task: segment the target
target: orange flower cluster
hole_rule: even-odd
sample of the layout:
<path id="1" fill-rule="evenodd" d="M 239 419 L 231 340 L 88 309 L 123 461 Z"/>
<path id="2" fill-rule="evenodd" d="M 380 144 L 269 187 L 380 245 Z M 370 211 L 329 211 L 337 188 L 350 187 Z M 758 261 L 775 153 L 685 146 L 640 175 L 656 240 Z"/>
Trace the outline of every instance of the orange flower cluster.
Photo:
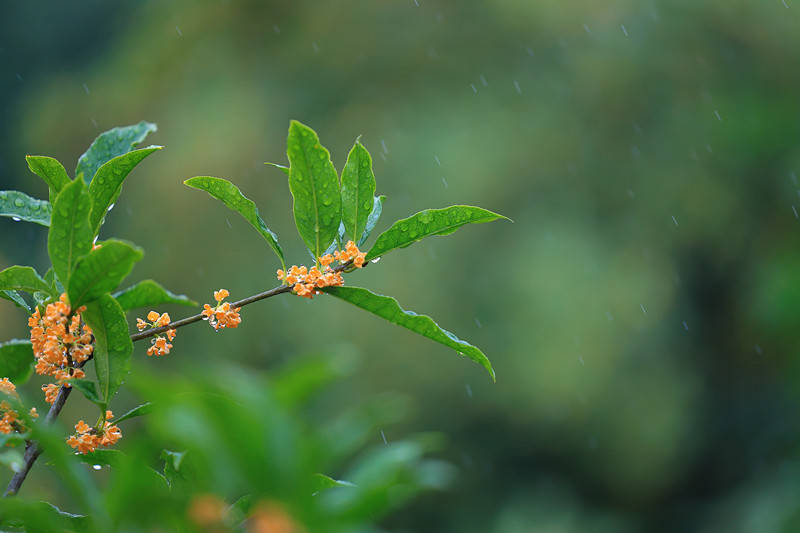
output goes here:
<path id="1" fill-rule="evenodd" d="M 344 284 L 343 276 L 329 266 L 336 260 L 343 265 L 351 261 L 356 268 L 362 268 L 365 261 L 366 252 L 361 252 L 353 241 L 348 241 L 344 251 L 335 251 L 333 255 L 326 254 L 318 258 L 322 271 L 316 265 L 309 269 L 305 266 L 292 266 L 287 273 L 280 269 L 277 272 L 277 277 L 287 285 L 293 286 L 293 290 L 297 295 L 311 299 L 314 295 L 321 294 L 318 289 L 330 286 L 340 286 Z"/>
<path id="2" fill-rule="evenodd" d="M 76 434 L 71 436 L 67 440 L 67 444 L 82 454 L 86 454 L 95 450 L 100 446 L 112 446 L 122 437 L 122 433 L 116 425 L 112 425 L 109 421 L 113 416 L 112 411 L 108 410 L 105 414 L 105 420 L 103 423 L 103 428 L 99 431 L 91 427 L 81 419 L 75 426 Z"/>
<path id="3" fill-rule="evenodd" d="M 85 377 L 84 372 L 78 367 L 90 358 L 93 352 L 93 339 L 91 329 L 86 325 L 81 323 L 80 313 L 85 310 L 85 307 L 78 308 L 72 315 L 66 294 L 62 294 L 59 301 L 47 305 L 44 316 L 36 309 L 28 321 L 31 331 L 30 337 L 36 362 L 35 370 L 39 374 L 53 376 L 59 385 L 70 379 L 76 379 Z M 47 401 L 51 404 L 55 397 L 58 387 L 55 383 L 42 386 Z"/>
<path id="4" fill-rule="evenodd" d="M 7 434 L 11 433 L 16 430 L 23 430 L 18 421 L 19 415 L 6 400 L 0 402 L 0 412 L 2 416 L 0 419 L 0 433 Z M 17 397 L 16 386 L 7 378 L 3 378 L 0 382 L 0 392 L 7 395 Z"/>
<path id="5" fill-rule="evenodd" d="M 236 328 L 241 323 L 240 308 L 232 308 L 230 303 L 222 301 L 229 296 L 229 291 L 224 288 L 214 292 L 214 297 L 217 303 L 216 307 L 212 307 L 208 304 L 205 304 L 202 314 L 212 327 L 216 330 L 224 328 Z"/>
<path id="6" fill-rule="evenodd" d="M 166 331 L 166 338 L 160 335 L 155 335 L 151 341 L 151 345 L 147 352 L 148 356 L 159 356 L 168 354 L 173 346 L 170 342 L 176 337 L 176 329 L 173 328 Z M 171 321 L 170 317 L 167 312 L 160 315 L 155 311 L 150 311 L 147 316 L 148 322 L 142 319 L 137 317 L 137 327 L 139 331 L 149 328 L 156 328 L 168 325 Z"/>

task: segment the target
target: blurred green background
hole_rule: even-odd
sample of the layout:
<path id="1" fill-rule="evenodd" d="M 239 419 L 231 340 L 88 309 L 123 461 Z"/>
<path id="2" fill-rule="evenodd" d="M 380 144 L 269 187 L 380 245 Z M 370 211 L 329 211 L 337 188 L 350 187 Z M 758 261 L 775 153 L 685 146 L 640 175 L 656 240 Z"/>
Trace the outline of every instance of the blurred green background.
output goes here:
<path id="1" fill-rule="evenodd" d="M 385 530 L 431 532 L 784 532 L 800 530 L 800 440 L 797 315 L 800 310 L 800 98 L 800 4 L 796 0 L 544 1 L 265 2 L 261 1 L 6 3 L 0 8 L 0 189 L 18 189 L 46 199 L 46 185 L 28 171 L 24 154 L 54 155 L 71 171 L 79 155 L 100 131 L 144 120 L 158 123 L 159 132 L 145 141 L 167 146 L 136 168 L 101 234 L 132 240 L 147 250 L 129 281 L 152 278 L 203 303 L 221 286 L 240 298 L 276 284 L 274 255 L 244 221 L 204 194 L 181 185 L 194 174 L 229 178 L 257 203 L 267 224 L 277 232 L 292 264 L 308 260 L 292 222 L 286 178 L 264 161 L 285 162 L 285 136 L 292 117 L 316 128 L 339 170 L 358 134 L 373 156 L 379 192 L 388 196 L 379 230 L 417 210 L 459 203 L 481 205 L 515 220 L 465 228 L 451 237 L 428 239 L 348 278 L 347 282 L 395 296 L 406 309 L 430 314 L 444 327 L 484 349 L 499 376 L 493 386 L 480 368 L 447 350 L 336 301 L 285 297 L 245 308 L 240 330 L 217 335 L 205 327 L 180 330 L 172 355 L 155 361 L 137 344 L 133 371 L 177 379 L 193 371 L 213 375 L 219 360 L 268 374 L 305 354 L 347 352 L 359 361 L 356 370 L 307 411 L 312 419 L 378 401 L 387 390 L 408 397 L 410 412 L 404 420 L 381 428 L 388 444 L 419 432 L 439 431 L 449 442 L 438 455 L 459 469 L 449 490 L 426 493 L 380 523 Z M 0 268 L 18 263 L 46 267 L 45 229 L 4 219 L 0 221 Z M 24 318 L 8 303 L 0 305 L 0 339 L 28 336 Z M 90 409 L 76 400 L 64 413 L 65 426 Z M 46 486 L 44 478 L 34 477 L 24 491 Z"/>

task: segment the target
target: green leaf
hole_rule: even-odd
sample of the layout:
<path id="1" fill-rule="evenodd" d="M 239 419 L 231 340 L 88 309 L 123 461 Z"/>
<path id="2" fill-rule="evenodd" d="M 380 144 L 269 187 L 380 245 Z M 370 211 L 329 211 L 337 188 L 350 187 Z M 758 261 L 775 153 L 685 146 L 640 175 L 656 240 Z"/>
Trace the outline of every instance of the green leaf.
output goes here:
<path id="1" fill-rule="evenodd" d="M 21 266 L 15 265 L 0 272 L 0 290 L 19 290 L 31 293 L 38 291 L 52 293 L 54 288 L 38 275 L 34 268 L 27 266 Z"/>
<path id="2" fill-rule="evenodd" d="M 48 252 L 55 272 L 59 280 L 66 283 L 75 265 L 80 257 L 89 253 L 91 248 L 93 235 L 89 223 L 90 203 L 85 183 L 81 180 L 76 179 L 62 189 L 55 201 L 48 238 Z"/>
<path id="3" fill-rule="evenodd" d="M 11 217 L 15 220 L 22 220 L 39 224 L 43 226 L 50 226 L 51 206 L 49 202 L 33 198 L 19 191 L 0 191 L 0 216 Z"/>
<path id="4" fill-rule="evenodd" d="M 350 287 L 325 287 L 323 291 L 387 320 L 455 350 L 461 355 L 471 359 L 485 368 L 494 381 L 495 375 L 490 362 L 481 350 L 440 327 L 429 316 L 421 315 L 402 309 L 394 298 L 376 294 L 364 288 Z"/>
<path id="5" fill-rule="evenodd" d="M 178 478 L 183 477 L 180 470 L 187 451 L 179 452 L 163 449 L 160 457 L 164 462 L 163 475 L 169 486 L 172 486 Z"/>
<path id="6" fill-rule="evenodd" d="M 117 300 L 125 311 L 136 308 L 145 307 L 152 307 L 167 303 L 184 305 L 189 306 L 196 306 L 199 304 L 184 295 L 177 295 L 165 289 L 153 280 L 144 280 L 113 295 Z"/>
<path id="7" fill-rule="evenodd" d="M 384 194 L 373 199 L 373 207 L 367 220 L 365 229 L 357 244 L 360 247 L 368 238 L 381 216 L 383 203 L 386 198 Z"/>
<path id="8" fill-rule="evenodd" d="M 0 290 L 0 298 L 2 298 L 13 302 L 16 306 L 21 308 L 25 310 L 29 313 L 32 312 L 31 308 L 18 292 L 14 290 Z"/>
<path id="9" fill-rule="evenodd" d="M 458 205 L 440 209 L 428 209 L 396 222 L 387 230 L 380 235 L 366 256 L 367 260 L 381 256 L 394 249 L 406 247 L 428 236 L 450 234 L 462 226 L 471 223 L 481 223 L 490 222 L 502 218 L 508 220 L 506 217 L 478 207 Z"/>
<path id="10" fill-rule="evenodd" d="M 312 129 L 296 121 L 291 121 L 287 143 L 287 152 L 290 163 L 289 184 L 294 201 L 293 210 L 296 226 L 304 242 L 315 257 L 319 257 L 335 238 L 339 228 L 341 217 L 341 200 L 338 177 L 327 149 L 321 146 L 317 135 Z"/>
<path id="11" fill-rule="evenodd" d="M 265 166 L 266 165 L 272 166 L 280 170 L 288 177 L 290 173 L 290 171 L 289 167 L 280 164 L 268 162 L 265 162 Z"/>
<path id="12" fill-rule="evenodd" d="M 27 340 L 11 340 L 0 345 L 0 378 L 6 377 L 17 386 L 24 384 L 32 374 L 35 361 L 32 348 L 31 342 Z"/>
<path id="13" fill-rule="evenodd" d="M 78 459 L 84 463 L 92 465 L 96 465 L 109 466 L 113 468 L 119 466 L 125 455 L 121 451 L 113 449 L 100 449 L 84 454 L 78 454 Z"/>
<path id="14" fill-rule="evenodd" d="M 352 237 L 353 242 L 357 242 L 364 233 L 369 215 L 373 208 L 374 202 L 373 198 L 376 186 L 375 179 L 372 168 L 372 161 L 370 155 L 357 138 L 348 156 L 346 164 L 342 171 L 341 195 L 342 203 L 342 217 L 346 230 Z"/>
<path id="15" fill-rule="evenodd" d="M 144 254 L 141 249 L 128 243 L 116 240 L 103 241 L 101 246 L 79 260 L 69 280 L 68 287 L 68 292 L 70 304 L 73 308 L 77 308 L 89 301 L 95 300 L 104 294 L 116 289 L 119 284 L 131 271 L 135 262 L 139 261 Z"/>
<path id="16" fill-rule="evenodd" d="M 85 378 L 70 380 L 70 383 L 73 387 L 81 392 L 87 400 L 101 406 L 105 405 L 103 399 L 99 395 L 95 383 Z"/>
<path id="17" fill-rule="evenodd" d="M 113 421 L 114 425 L 128 419 L 149 414 L 152 410 L 152 406 L 151 402 L 147 402 L 130 410 Z"/>
<path id="18" fill-rule="evenodd" d="M 130 367 L 130 359 L 133 348 L 128 332 L 128 328 L 124 312 L 115 299 L 106 293 L 98 299 L 87 304 L 87 310 L 81 315 L 92 330 L 96 340 L 94 352 L 94 358 L 98 384 L 98 396 L 106 406 L 110 399 L 125 379 Z"/>
<path id="19" fill-rule="evenodd" d="M 255 203 L 243 195 L 235 185 L 224 179 L 205 176 L 199 176 L 184 180 L 186 185 L 204 191 L 223 202 L 226 206 L 242 215 L 263 237 L 278 257 L 285 270 L 285 262 L 283 252 L 277 240 L 277 236 L 267 227 L 260 215 Z"/>
<path id="20" fill-rule="evenodd" d="M 157 131 L 157 125 L 143 121 L 135 125 L 114 128 L 99 135 L 84 154 L 79 158 L 76 170 L 76 176 L 83 173 L 84 179 L 87 183 L 91 182 L 98 169 L 107 162 L 114 158 L 129 152 L 145 138 L 149 133 Z"/>
<path id="21" fill-rule="evenodd" d="M 316 494 L 326 489 L 337 487 L 357 487 L 354 483 L 342 480 L 338 480 L 324 474 L 318 473 L 312 474 L 312 486 L 313 494 Z"/>
<path id="22" fill-rule="evenodd" d="M 121 192 L 122 183 L 135 166 L 139 164 L 146 157 L 156 151 L 161 150 L 162 146 L 151 146 L 146 148 L 132 151 L 114 158 L 103 164 L 98 170 L 88 189 L 91 202 L 90 222 L 94 235 L 98 233 L 106 214 Z"/>
<path id="23" fill-rule="evenodd" d="M 27 155 L 26 159 L 30 170 L 45 181 L 48 185 L 51 203 L 55 199 L 58 193 L 71 181 L 63 165 L 57 160 L 53 158 L 45 156 L 37 156 Z"/>

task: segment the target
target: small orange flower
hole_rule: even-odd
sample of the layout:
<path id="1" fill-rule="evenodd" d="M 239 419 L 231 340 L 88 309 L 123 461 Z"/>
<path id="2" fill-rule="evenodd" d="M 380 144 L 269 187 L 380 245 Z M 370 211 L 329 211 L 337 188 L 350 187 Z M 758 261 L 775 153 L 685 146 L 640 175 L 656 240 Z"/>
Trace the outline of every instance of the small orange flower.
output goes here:
<path id="1" fill-rule="evenodd" d="M 66 440 L 68 445 L 77 450 L 79 453 L 84 454 L 94 451 L 100 446 L 108 447 L 114 445 L 123 436 L 120 430 L 116 425 L 112 425 L 108 420 L 113 416 L 111 411 L 106 411 L 105 416 L 106 420 L 103 424 L 102 430 L 98 431 L 81 420 L 75 426 L 76 434 L 72 435 Z"/>
<path id="2" fill-rule="evenodd" d="M 6 377 L 0 380 L 0 392 L 10 395 L 16 395 L 16 388 L 14 384 Z"/>
<path id="3" fill-rule="evenodd" d="M 57 396 L 59 390 L 59 386 L 51 383 L 52 384 L 43 385 L 42 389 L 45 394 L 45 400 L 48 404 L 52 404 L 55 400 Z"/>
<path id="4" fill-rule="evenodd" d="M 188 518 L 196 525 L 202 528 L 206 528 L 221 523 L 224 517 L 226 506 L 225 502 L 215 495 L 211 494 L 200 494 L 193 498 L 187 512 Z"/>
<path id="5" fill-rule="evenodd" d="M 162 337 L 160 334 L 155 335 L 151 341 L 151 345 L 146 352 L 150 356 L 157 355 L 155 356 L 167 355 L 174 346 L 166 341 L 172 341 L 176 335 L 176 329 L 173 328 L 166 331 L 167 338 Z M 157 328 L 166 326 L 170 324 L 171 319 L 168 313 L 164 313 L 160 314 L 155 311 L 150 311 L 147 316 L 149 323 L 141 319 L 137 318 L 137 326 L 140 331 L 148 327 Z"/>
<path id="6" fill-rule="evenodd" d="M 360 251 L 353 241 L 348 241 L 344 250 L 337 250 L 332 254 L 326 254 L 318 258 L 322 270 L 316 266 L 310 267 L 292 265 L 287 273 L 282 270 L 277 270 L 277 277 L 288 286 L 292 286 L 293 292 L 299 296 L 311 299 L 315 295 L 322 294 L 318 289 L 331 286 L 342 286 L 344 282 L 341 272 L 333 270 L 330 266 L 335 259 L 343 265 L 350 263 L 357 268 L 362 268 L 366 260 L 366 253 Z"/>
<path id="7" fill-rule="evenodd" d="M 223 302 L 224 298 L 229 297 L 229 292 L 224 288 L 214 292 L 214 297 L 217 303 L 216 307 L 212 307 L 208 304 L 205 304 L 202 314 L 212 327 L 216 330 L 224 328 L 236 328 L 241 323 L 240 308 L 232 308 L 230 302 Z"/>

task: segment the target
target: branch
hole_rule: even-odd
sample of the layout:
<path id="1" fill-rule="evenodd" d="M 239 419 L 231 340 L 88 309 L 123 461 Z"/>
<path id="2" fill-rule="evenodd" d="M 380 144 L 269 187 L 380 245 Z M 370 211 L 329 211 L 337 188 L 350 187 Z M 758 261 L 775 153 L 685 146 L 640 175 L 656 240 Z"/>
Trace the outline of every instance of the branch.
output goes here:
<path id="1" fill-rule="evenodd" d="M 2 497 L 12 496 L 16 494 L 25 480 L 30 470 L 42 452 L 37 442 L 30 440 L 26 446 L 23 466 L 13 477 Z M 154 328 L 131 335 L 131 340 L 135 342 L 163 332 L 203 320 L 204 316 L 200 313 L 171 323 L 162 327 Z M 282 285 L 230 304 L 234 308 L 242 307 L 267 298 L 292 291 L 294 285 Z M 45 424 L 51 424 L 59 415 L 73 388 L 62 385 L 59 390 L 58 394 L 47 414 L 44 421 Z M 336 272 L 349 272 L 353 270 L 352 260 L 333 269 Z M 80 364 L 77 368 L 81 368 L 89 359 Z M 366 267 L 369 263 L 365 263 L 362 267 Z"/>
<path id="2" fill-rule="evenodd" d="M 12 496 L 16 494 L 26 478 L 31 468 L 42 452 L 42 450 L 36 441 L 29 440 L 26 445 L 23 461 L 23 465 L 21 469 L 15 473 L 2 497 Z M 62 385 L 44 420 L 44 424 L 51 424 L 58 417 L 73 388 Z M 83 367 L 89 359 L 80 364 L 77 368 Z"/>

